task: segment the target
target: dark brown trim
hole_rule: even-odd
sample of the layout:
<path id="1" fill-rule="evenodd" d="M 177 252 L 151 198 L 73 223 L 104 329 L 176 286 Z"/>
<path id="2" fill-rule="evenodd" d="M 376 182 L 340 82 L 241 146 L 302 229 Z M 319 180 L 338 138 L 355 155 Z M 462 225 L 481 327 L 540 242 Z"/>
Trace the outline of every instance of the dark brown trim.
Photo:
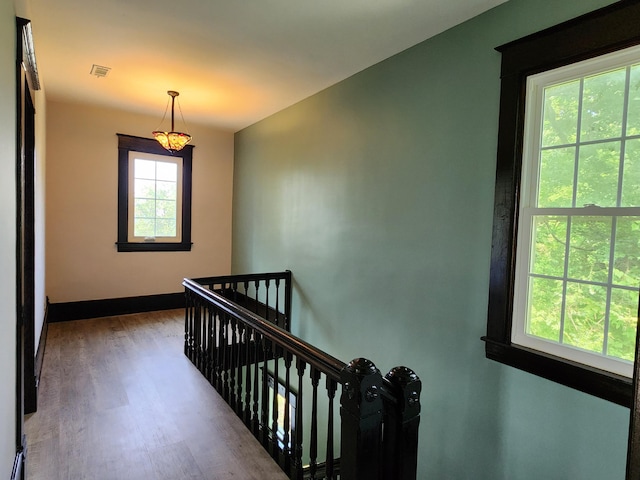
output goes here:
<path id="1" fill-rule="evenodd" d="M 49 305 L 48 323 L 58 322 L 102 317 L 174 309 L 186 307 L 184 293 L 177 293 L 161 294 L 142 296 L 95 300 L 59 303 L 53 303 Z"/>
<path id="2" fill-rule="evenodd" d="M 640 336 L 636 334 L 635 353 L 635 359 L 633 371 L 633 384 L 632 401 L 630 413 L 627 455 L 626 474 L 625 478 L 631 480 L 636 480 L 640 478 L 640 382 Z M 637 330 L 640 330 L 640 301 L 639 299 L 638 312 L 638 317 Z"/>
<path id="3" fill-rule="evenodd" d="M 520 347 L 511 344 L 511 322 L 513 310 L 513 294 L 520 182 L 525 106 L 526 79 L 529 75 L 611 52 L 623 48 L 640 44 L 640 2 L 624 0 L 553 27 L 498 47 L 502 55 L 500 112 L 497 159 L 487 332 L 485 350 L 489 358 L 624 406 L 631 405 L 632 383 L 629 379 Z"/>
<path id="4" fill-rule="evenodd" d="M 178 242 L 157 242 L 141 243 L 123 242 L 125 243 L 116 242 L 117 248 L 119 252 L 165 251 L 190 251 L 191 249 L 192 243 Z"/>
<path id="5" fill-rule="evenodd" d="M 44 356 L 46 345 L 46 343 L 48 332 L 49 301 L 47 297 L 47 303 L 45 309 L 45 313 L 42 328 L 40 335 L 38 344 L 38 348 L 36 352 L 35 361 L 35 381 L 36 389 L 38 389 L 44 360 Z"/>
<path id="6" fill-rule="evenodd" d="M 589 394 L 595 388 L 601 391 L 600 397 L 626 407 L 630 406 L 628 393 L 631 386 L 631 380 L 625 377 L 580 364 L 555 356 L 516 345 L 506 345 L 501 342 L 494 342 L 485 337 L 482 339 L 486 341 L 485 355 L 489 358 L 581 391 Z"/>
<path id="7" fill-rule="evenodd" d="M 169 251 L 190 251 L 192 246 L 191 238 L 192 208 L 192 158 L 194 145 L 188 145 L 175 156 L 183 158 L 182 173 L 182 235 L 181 242 L 145 242 L 133 243 L 128 241 L 128 199 L 129 151 L 135 151 L 167 156 L 173 156 L 156 141 L 152 139 L 121 134 L 118 133 L 118 229 L 116 246 L 118 252 Z"/>
<path id="8" fill-rule="evenodd" d="M 637 0 L 623 0 L 503 45 L 495 48 L 503 54 L 502 76 L 524 72 L 531 74 L 548 70 L 605 54 L 638 44 L 638 24 L 640 24 L 640 10 Z"/>
<path id="9" fill-rule="evenodd" d="M 35 109 L 33 97 L 33 91 L 38 88 L 38 81 L 29 20 L 17 17 L 16 22 L 16 142 L 16 264 L 17 366 L 21 370 L 17 377 L 16 396 L 18 405 L 16 415 L 17 423 L 16 442 L 19 446 L 22 432 L 23 415 L 34 412 L 37 406 L 37 395 L 34 372 L 35 342 L 34 334 L 35 312 L 35 131 Z"/>

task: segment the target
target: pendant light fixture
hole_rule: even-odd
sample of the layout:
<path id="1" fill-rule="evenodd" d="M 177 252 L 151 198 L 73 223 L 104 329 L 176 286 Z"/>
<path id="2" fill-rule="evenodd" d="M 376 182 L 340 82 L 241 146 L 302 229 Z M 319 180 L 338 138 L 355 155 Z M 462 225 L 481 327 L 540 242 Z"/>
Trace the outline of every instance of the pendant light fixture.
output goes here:
<path id="1" fill-rule="evenodd" d="M 187 145 L 191 141 L 192 137 L 188 134 L 174 131 L 174 109 L 175 99 L 180 93 L 176 91 L 168 91 L 167 93 L 171 98 L 171 131 L 167 132 L 159 131 L 153 131 L 152 133 L 156 140 L 166 149 L 172 153 L 179 151 Z"/>

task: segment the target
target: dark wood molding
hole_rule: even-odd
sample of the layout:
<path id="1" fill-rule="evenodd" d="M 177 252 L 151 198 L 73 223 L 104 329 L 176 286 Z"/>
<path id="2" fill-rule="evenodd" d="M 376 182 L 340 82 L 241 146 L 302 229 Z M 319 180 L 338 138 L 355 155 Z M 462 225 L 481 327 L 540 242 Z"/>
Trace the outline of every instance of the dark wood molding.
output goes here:
<path id="1" fill-rule="evenodd" d="M 190 251 L 192 246 L 191 242 L 187 243 L 183 242 L 146 242 L 142 243 L 128 242 L 120 243 L 122 242 L 116 242 L 117 248 L 119 252 L 128 252 L 171 251 Z"/>
<path id="2" fill-rule="evenodd" d="M 636 480 L 640 478 L 640 383 L 640 336 L 636 335 L 635 352 L 635 359 L 633 371 L 633 386 L 630 414 L 628 440 L 626 474 L 625 478 L 628 480 Z M 638 319 L 637 330 L 640 330 L 640 302 L 639 300 L 638 313 Z"/>
<path id="3" fill-rule="evenodd" d="M 47 303 L 45 309 L 45 313 L 41 332 L 38 344 L 38 348 L 36 352 L 35 361 L 35 381 L 36 389 L 38 389 L 44 360 L 44 355 L 46 347 L 46 343 L 48 332 L 48 326 L 49 304 L 49 300 L 47 297 Z"/>
<path id="4" fill-rule="evenodd" d="M 128 235 L 128 201 L 129 151 L 135 151 L 166 156 L 173 156 L 156 141 L 152 139 L 127 135 L 118 133 L 118 184 L 118 220 L 116 248 L 118 252 L 181 251 L 190 251 L 192 246 L 191 237 L 192 209 L 192 161 L 194 145 L 187 145 L 175 156 L 183 158 L 182 173 L 182 235 L 181 242 L 129 242 Z"/>
<path id="5" fill-rule="evenodd" d="M 500 342 L 494 342 L 483 336 L 486 343 L 485 349 L 487 358 L 515 367 L 527 372 L 556 382 L 583 392 L 592 394 L 594 389 L 600 391 L 599 397 L 625 407 L 630 407 L 630 394 L 632 387 L 632 381 L 625 377 L 574 362 L 542 352 L 515 345 L 506 345 Z"/>
<path id="6" fill-rule="evenodd" d="M 130 314 L 181 308 L 185 308 L 185 300 L 184 293 L 178 293 L 160 294 L 141 296 L 59 303 L 51 303 L 49 307 L 48 322 L 58 322 Z"/>
<path id="7" fill-rule="evenodd" d="M 498 47 L 502 55 L 500 108 L 490 280 L 487 333 L 484 338 L 486 357 L 627 407 L 631 405 L 632 383 L 629 379 L 513 345 L 511 341 L 511 322 L 513 311 L 513 295 L 522 156 L 525 107 L 526 80 L 529 75 L 640 44 L 640 2 L 624 0 L 569 21 Z"/>
<path id="8" fill-rule="evenodd" d="M 17 335 L 16 339 L 17 365 L 18 369 L 16 391 L 16 444 L 20 445 L 23 428 L 23 414 L 35 412 L 37 405 L 37 395 L 34 372 L 35 348 L 34 328 L 35 316 L 35 105 L 32 93 L 39 87 L 30 21 L 26 19 L 17 17 L 16 23 L 16 185 L 16 293 Z"/>

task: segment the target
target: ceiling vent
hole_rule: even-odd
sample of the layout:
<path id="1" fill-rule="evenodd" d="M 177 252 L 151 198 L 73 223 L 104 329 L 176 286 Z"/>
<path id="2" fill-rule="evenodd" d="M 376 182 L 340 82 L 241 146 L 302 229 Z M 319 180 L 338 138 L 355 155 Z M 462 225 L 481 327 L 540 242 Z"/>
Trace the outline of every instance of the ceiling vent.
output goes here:
<path id="1" fill-rule="evenodd" d="M 100 78 L 106 77 L 111 69 L 110 67 L 101 66 L 99 65 L 93 64 L 90 74 Z"/>

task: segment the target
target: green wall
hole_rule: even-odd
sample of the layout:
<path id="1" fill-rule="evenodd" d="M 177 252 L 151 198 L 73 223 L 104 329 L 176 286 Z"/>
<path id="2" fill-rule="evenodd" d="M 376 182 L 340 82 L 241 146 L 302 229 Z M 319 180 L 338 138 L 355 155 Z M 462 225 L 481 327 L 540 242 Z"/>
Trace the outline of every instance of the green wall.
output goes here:
<path id="1" fill-rule="evenodd" d="M 420 442 L 419 478 L 440 480 L 469 479 L 477 480 L 624 479 L 629 410 L 485 359 L 481 337 L 485 332 L 486 322 L 498 114 L 500 57 L 494 47 L 602 6 L 606 1 L 512 0 L 476 18 L 370 68 L 236 134 L 234 194 L 233 271 L 252 272 L 292 269 L 295 281 L 294 332 L 345 361 L 362 356 L 372 359 L 384 373 L 400 363 L 413 368 L 423 381 L 423 407 Z"/>

